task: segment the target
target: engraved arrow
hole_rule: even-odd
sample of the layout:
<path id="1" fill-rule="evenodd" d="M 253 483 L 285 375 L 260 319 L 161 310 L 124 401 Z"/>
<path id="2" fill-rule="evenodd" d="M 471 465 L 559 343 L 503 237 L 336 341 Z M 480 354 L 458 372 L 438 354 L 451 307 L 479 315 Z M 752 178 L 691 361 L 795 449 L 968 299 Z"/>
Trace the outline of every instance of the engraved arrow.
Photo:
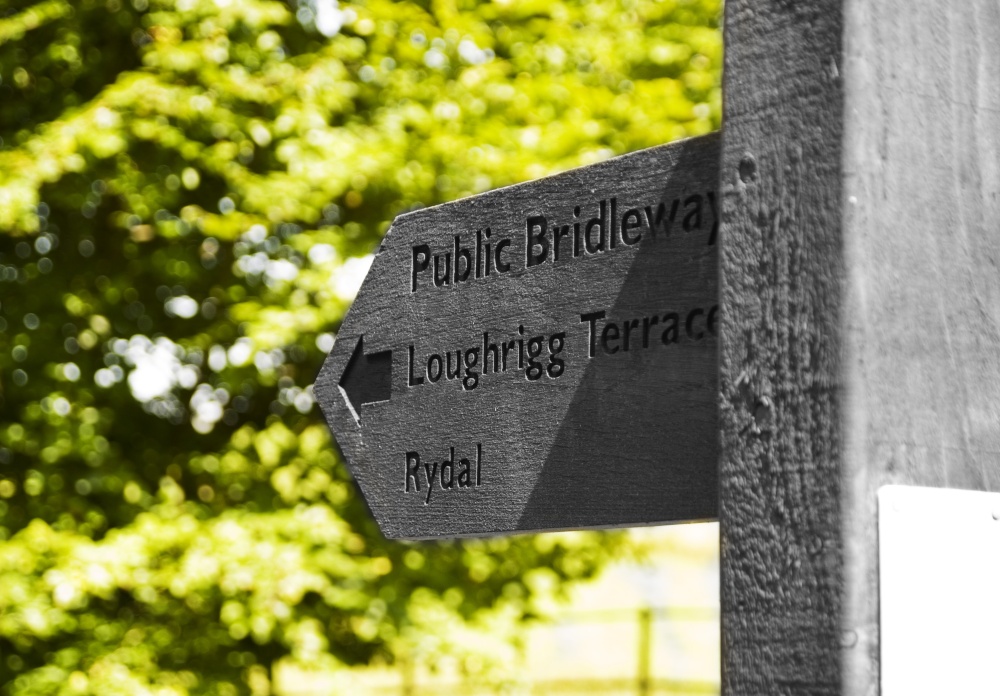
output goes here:
<path id="1" fill-rule="evenodd" d="M 339 382 L 339 386 L 356 421 L 360 423 L 359 409 L 361 405 L 389 400 L 391 396 L 392 350 L 365 355 L 363 347 L 364 336 L 362 334 Z"/>

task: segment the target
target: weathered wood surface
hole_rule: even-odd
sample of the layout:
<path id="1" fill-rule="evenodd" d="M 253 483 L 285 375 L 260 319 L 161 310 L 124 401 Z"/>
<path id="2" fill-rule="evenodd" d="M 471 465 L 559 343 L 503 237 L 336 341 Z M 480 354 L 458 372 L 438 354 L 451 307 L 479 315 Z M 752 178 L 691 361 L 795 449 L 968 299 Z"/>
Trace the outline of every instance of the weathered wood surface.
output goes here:
<path id="1" fill-rule="evenodd" d="M 383 532 L 391 538 L 448 537 L 546 529 L 622 526 L 714 518 L 717 514 L 718 409 L 717 404 L 717 230 L 718 134 L 634 153 L 552 177 L 400 216 L 389 231 L 316 383 L 317 397 L 350 468 Z"/>
<path id="2" fill-rule="evenodd" d="M 725 694 L 878 694 L 879 673 L 876 493 L 882 484 L 895 483 L 1000 490 L 1000 85 L 1000 7 L 993 1 L 861 0 L 796 3 L 779 0 L 730 0 L 726 7 L 725 123 L 721 172 L 721 419 L 720 514 L 722 545 L 723 683 Z"/>

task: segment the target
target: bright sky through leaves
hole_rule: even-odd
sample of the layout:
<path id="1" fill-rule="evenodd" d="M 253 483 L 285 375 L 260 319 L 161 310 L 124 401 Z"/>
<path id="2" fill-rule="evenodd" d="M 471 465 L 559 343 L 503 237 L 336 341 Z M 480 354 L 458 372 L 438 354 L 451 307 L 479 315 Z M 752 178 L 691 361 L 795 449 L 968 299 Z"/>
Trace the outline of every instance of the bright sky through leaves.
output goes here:
<path id="1" fill-rule="evenodd" d="M 513 677 L 513 629 L 566 581 L 591 576 L 619 546 L 616 535 L 570 534 L 426 544 L 390 544 L 382 539 L 338 458 L 312 397 L 312 382 L 393 215 L 719 127 L 721 46 L 718 0 L 599 2 L 336 2 L 332 0 L 13 0 L 0 8 L 0 692 L 10 694 L 263 694 L 273 687 L 277 664 L 336 671 L 352 665 L 402 656 L 455 661 L 473 678 L 502 682 Z"/>

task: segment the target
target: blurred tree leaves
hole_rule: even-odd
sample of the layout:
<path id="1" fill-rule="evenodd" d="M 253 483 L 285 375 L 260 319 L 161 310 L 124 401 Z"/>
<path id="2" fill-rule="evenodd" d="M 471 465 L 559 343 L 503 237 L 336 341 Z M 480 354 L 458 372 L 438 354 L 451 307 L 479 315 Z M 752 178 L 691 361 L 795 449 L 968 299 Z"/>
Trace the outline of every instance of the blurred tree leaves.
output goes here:
<path id="1" fill-rule="evenodd" d="M 384 230 L 395 214 L 719 127 L 721 49 L 719 0 L 365 2 L 241 0 L 10 0 L 0 7 L 0 686 L 8 694 L 266 694 L 280 664 L 323 670 L 409 655 L 456 658 L 473 677 L 502 679 L 509 629 L 567 581 L 591 576 L 615 549 L 614 537 L 581 534 L 399 545 L 382 539 L 339 461 L 313 400 L 311 384 Z"/>

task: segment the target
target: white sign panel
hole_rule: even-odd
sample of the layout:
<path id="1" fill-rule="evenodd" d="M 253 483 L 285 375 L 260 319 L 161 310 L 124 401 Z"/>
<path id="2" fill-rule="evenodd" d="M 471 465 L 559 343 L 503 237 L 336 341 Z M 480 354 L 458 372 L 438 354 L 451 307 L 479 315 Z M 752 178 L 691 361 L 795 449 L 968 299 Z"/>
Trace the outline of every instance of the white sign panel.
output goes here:
<path id="1" fill-rule="evenodd" d="M 1000 494 L 971 491 L 887 485 L 879 490 L 880 619 L 882 696 L 907 696 L 957 694 L 968 696 L 1000 694 Z"/>

